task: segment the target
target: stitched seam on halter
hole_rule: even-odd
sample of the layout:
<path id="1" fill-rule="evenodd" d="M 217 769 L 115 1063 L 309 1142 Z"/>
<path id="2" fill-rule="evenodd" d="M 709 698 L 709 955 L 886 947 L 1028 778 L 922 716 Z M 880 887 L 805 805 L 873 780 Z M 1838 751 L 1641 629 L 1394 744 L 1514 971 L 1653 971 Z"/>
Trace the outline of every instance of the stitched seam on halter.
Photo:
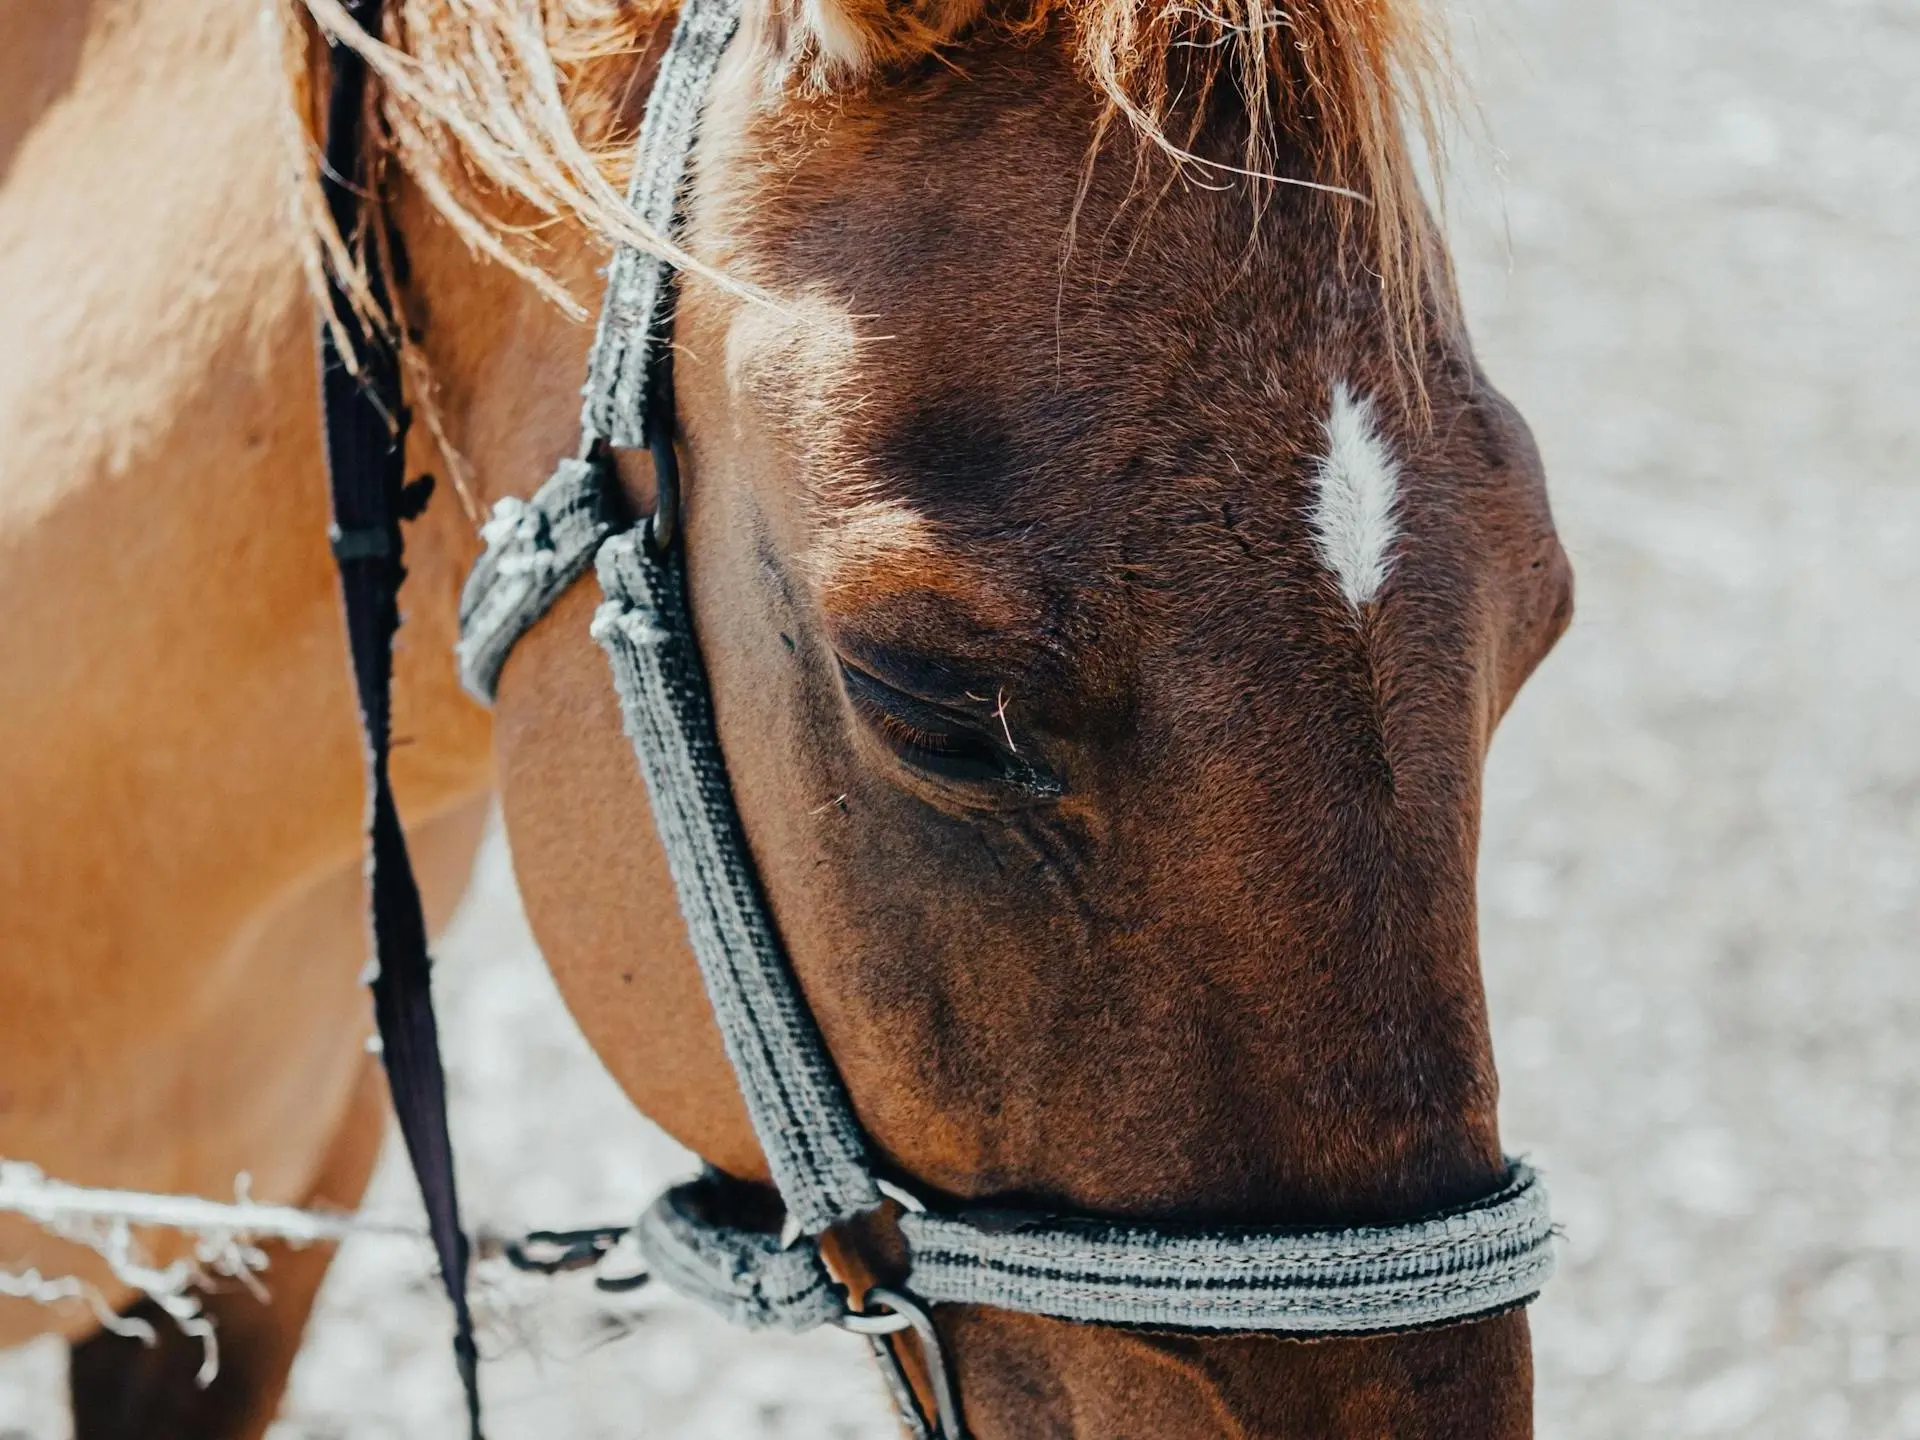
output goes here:
<path id="1" fill-rule="evenodd" d="M 1515 1162 L 1502 1192 L 1467 1210 L 1399 1227 L 1374 1227 L 1360 1232 L 1219 1230 L 1214 1232 L 1037 1220 L 1009 1229 L 1004 1215 L 908 1214 L 901 1219 L 912 1257 L 911 1283 L 923 1297 L 937 1302 L 982 1304 L 1082 1320 L 1218 1328 L 1354 1333 L 1455 1321 L 1508 1308 L 1538 1293 L 1555 1266 L 1545 1188 L 1529 1168 Z"/>
<path id="2" fill-rule="evenodd" d="M 683 1294 L 734 1321 L 759 1328 L 775 1327 L 798 1331 L 837 1319 L 845 1313 L 843 1294 L 827 1272 L 816 1248 L 804 1242 L 787 1249 L 774 1236 L 706 1221 L 696 1213 L 695 1197 L 704 1182 L 697 1181 L 671 1188 L 643 1215 L 636 1237 L 652 1271 Z"/>
<path id="3" fill-rule="evenodd" d="M 682 563 L 677 549 L 664 561 L 651 556 L 635 534 L 609 540 L 599 556 L 599 576 L 606 596 L 593 630 L 614 663 L 616 689 L 648 788 L 692 943 L 754 1126 L 791 1217 L 810 1235 L 879 1202 L 864 1159 L 864 1140 L 775 938 L 754 877 L 748 872 L 726 775 L 713 733 L 710 705 L 686 607 Z"/>
<path id="4" fill-rule="evenodd" d="M 481 532 L 486 548 L 463 588 L 460 605 L 460 637 L 454 651 L 463 687 L 484 705 L 493 702 L 500 672 L 515 643 L 589 566 L 610 528 L 604 519 L 599 468 L 587 462 L 566 459 L 530 501 L 510 497 L 499 501 Z"/>

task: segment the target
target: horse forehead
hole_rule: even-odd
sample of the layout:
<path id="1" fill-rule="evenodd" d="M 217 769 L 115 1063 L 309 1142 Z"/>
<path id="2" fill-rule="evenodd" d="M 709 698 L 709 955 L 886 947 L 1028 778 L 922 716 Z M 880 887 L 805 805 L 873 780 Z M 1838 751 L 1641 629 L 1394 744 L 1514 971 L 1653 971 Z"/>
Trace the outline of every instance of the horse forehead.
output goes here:
<path id="1" fill-rule="evenodd" d="M 1213 509 L 1201 556 L 1233 569 L 1311 570 L 1355 612 L 1381 595 L 1417 517 L 1406 505 L 1407 465 L 1368 379 L 1325 354 L 1304 362 L 1299 352 L 1231 346 L 1229 373 L 1198 381 L 1207 403 L 1195 403 L 1190 386 L 1165 389 L 1155 374 L 1110 377 L 1106 386 L 1064 384 L 1012 367 L 996 372 L 983 346 L 951 368 L 952 338 L 864 314 L 831 285 L 817 281 L 779 295 L 775 304 L 745 301 L 734 307 L 723 336 L 728 389 L 788 438 L 811 519 L 801 563 L 831 608 L 853 608 L 913 592 L 944 596 L 985 626 L 1012 625 L 1045 607 L 1047 591 L 1100 579 L 1114 563 L 1191 570 L 1192 552 L 1166 555 L 1134 517 L 1171 499 L 1189 511 Z M 1190 452 L 1184 457 L 1128 454 L 1172 439 Z"/>
<path id="2" fill-rule="evenodd" d="M 1139 518 L 1171 501 L 1190 517 L 1204 515 L 1199 558 L 1218 568 L 1299 571 L 1304 558 L 1355 612 L 1375 601 L 1391 577 L 1407 525 L 1401 447 L 1382 422 L 1374 394 L 1342 377 L 1310 400 L 1267 394 L 1234 438 L 1257 428 L 1291 431 L 1291 437 L 1265 446 L 1266 461 L 1213 467 L 1205 474 L 1113 476 L 1095 454 L 1078 463 L 1045 454 L 1047 441 L 1017 443 L 962 404 L 923 408 L 893 405 L 863 371 L 853 315 L 817 293 L 781 310 L 747 305 L 727 333 L 729 381 L 776 413 L 802 453 L 810 533 L 798 560 L 831 609 L 854 608 L 908 593 L 940 595 L 960 605 L 981 625 L 1017 625 L 1022 614 L 1040 608 L 1053 581 L 1099 582 L 1113 563 L 1190 570 L 1195 544 L 1158 544 Z"/>
<path id="3" fill-rule="evenodd" d="M 823 440 L 839 429 L 847 411 L 857 408 L 857 388 L 849 383 L 861 348 L 858 319 L 848 305 L 817 283 L 772 298 L 735 300 L 724 332 L 724 365 L 728 388 L 737 399 L 744 400 L 797 435 Z"/>

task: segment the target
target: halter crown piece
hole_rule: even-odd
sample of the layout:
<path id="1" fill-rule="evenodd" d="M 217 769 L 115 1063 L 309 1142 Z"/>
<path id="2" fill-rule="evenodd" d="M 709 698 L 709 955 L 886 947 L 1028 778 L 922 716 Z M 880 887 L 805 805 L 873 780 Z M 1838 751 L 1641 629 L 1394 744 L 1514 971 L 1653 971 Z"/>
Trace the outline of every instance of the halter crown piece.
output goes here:
<path id="1" fill-rule="evenodd" d="M 712 1174 L 669 1190 L 645 1213 L 636 1232 L 653 1274 L 743 1326 L 801 1330 L 832 1322 L 871 1336 L 908 1422 L 924 1440 L 960 1440 L 959 1409 L 924 1306 L 966 1303 L 1098 1323 L 1313 1336 L 1391 1332 L 1458 1323 L 1527 1304 L 1554 1269 L 1547 1195 L 1530 1167 L 1511 1160 L 1503 1189 L 1479 1202 L 1408 1224 L 1323 1230 L 1189 1227 L 1036 1214 L 931 1209 L 876 1176 L 863 1132 L 790 969 L 760 891 L 714 729 L 708 686 L 686 599 L 684 550 L 668 526 L 621 528 L 617 490 L 604 458 L 609 446 L 652 448 L 666 510 L 674 493 L 669 337 L 671 280 L 667 263 L 626 246 L 615 253 L 584 392 L 582 446 L 530 500 L 503 499 L 482 531 L 486 547 L 463 593 L 458 657 L 465 687 L 489 703 L 511 645 L 592 562 L 604 595 L 591 632 L 605 650 L 694 951 L 757 1136 L 788 1214 L 781 1235 L 720 1224 L 709 1203 L 725 1180 Z M 656 233 L 669 235 L 705 95 L 738 20 L 740 0 L 687 0 L 644 116 L 629 204 Z M 871 1291 L 857 1312 L 821 1258 L 823 1233 L 882 1204 L 883 1192 L 899 1200 L 911 1265 L 900 1291 Z M 921 1335 L 934 1404 L 924 1414 L 882 1335 L 911 1326 Z"/>

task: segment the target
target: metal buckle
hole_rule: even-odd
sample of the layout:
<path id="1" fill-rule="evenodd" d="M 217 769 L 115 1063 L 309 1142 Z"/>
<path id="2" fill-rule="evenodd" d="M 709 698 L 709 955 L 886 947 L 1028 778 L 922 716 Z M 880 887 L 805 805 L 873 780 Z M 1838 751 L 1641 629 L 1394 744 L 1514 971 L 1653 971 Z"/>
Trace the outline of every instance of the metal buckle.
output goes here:
<path id="1" fill-rule="evenodd" d="M 548 1275 L 595 1268 L 632 1228 L 620 1226 L 564 1231 L 533 1231 L 519 1240 L 506 1242 L 500 1252 L 514 1268 L 527 1272 Z M 610 1294 L 636 1290 L 648 1283 L 649 1275 L 643 1270 L 626 1276 L 595 1276 L 595 1287 Z"/>
<path id="2" fill-rule="evenodd" d="M 964 1440 L 959 1410 L 949 1367 L 930 1313 L 920 1302 L 902 1291 L 875 1285 L 866 1291 L 862 1310 L 851 1310 L 835 1324 L 844 1330 L 870 1338 L 878 1347 L 883 1337 L 911 1329 L 917 1337 L 935 1405 L 933 1425 L 925 1426 L 925 1417 L 919 1417 L 933 1440 Z"/>

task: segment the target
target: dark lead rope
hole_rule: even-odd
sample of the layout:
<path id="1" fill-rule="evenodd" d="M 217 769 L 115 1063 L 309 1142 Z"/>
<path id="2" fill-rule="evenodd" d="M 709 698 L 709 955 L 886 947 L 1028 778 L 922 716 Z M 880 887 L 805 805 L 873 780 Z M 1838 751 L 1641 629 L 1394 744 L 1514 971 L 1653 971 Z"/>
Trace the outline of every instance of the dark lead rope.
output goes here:
<path id="1" fill-rule="evenodd" d="M 481 1440 L 476 1348 L 467 1293 L 469 1243 L 460 1223 L 446 1111 L 445 1087 L 432 996 L 426 923 L 389 777 L 392 650 L 404 572 L 401 524 L 423 508 L 431 482 L 406 484 L 404 448 L 406 417 L 398 358 L 389 337 L 374 333 L 336 277 L 329 275 L 328 294 L 339 332 L 323 317 L 319 327 L 320 383 L 333 518 L 331 540 L 339 575 L 362 727 L 367 779 L 367 871 L 375 968 L 370 987 L 392 1101 L 422 1195 L 430 1233 L 455 1321 L 454 1345 L 473 1440 Z M 333 224 L 345 243 L 361 246 L 374 315 L 389 313 L 380 258 L 366 231 L 381 224 L 379 206 L 367 204 L 369 169 L 363 144 L 368 70 L 360 54 L 334 43 L 321 184 Z M 347 0 L 347 11 L 362 31 L 379 35 L 381 0 Z M 338 349 L 343 331 L 353 364 Z"/>

